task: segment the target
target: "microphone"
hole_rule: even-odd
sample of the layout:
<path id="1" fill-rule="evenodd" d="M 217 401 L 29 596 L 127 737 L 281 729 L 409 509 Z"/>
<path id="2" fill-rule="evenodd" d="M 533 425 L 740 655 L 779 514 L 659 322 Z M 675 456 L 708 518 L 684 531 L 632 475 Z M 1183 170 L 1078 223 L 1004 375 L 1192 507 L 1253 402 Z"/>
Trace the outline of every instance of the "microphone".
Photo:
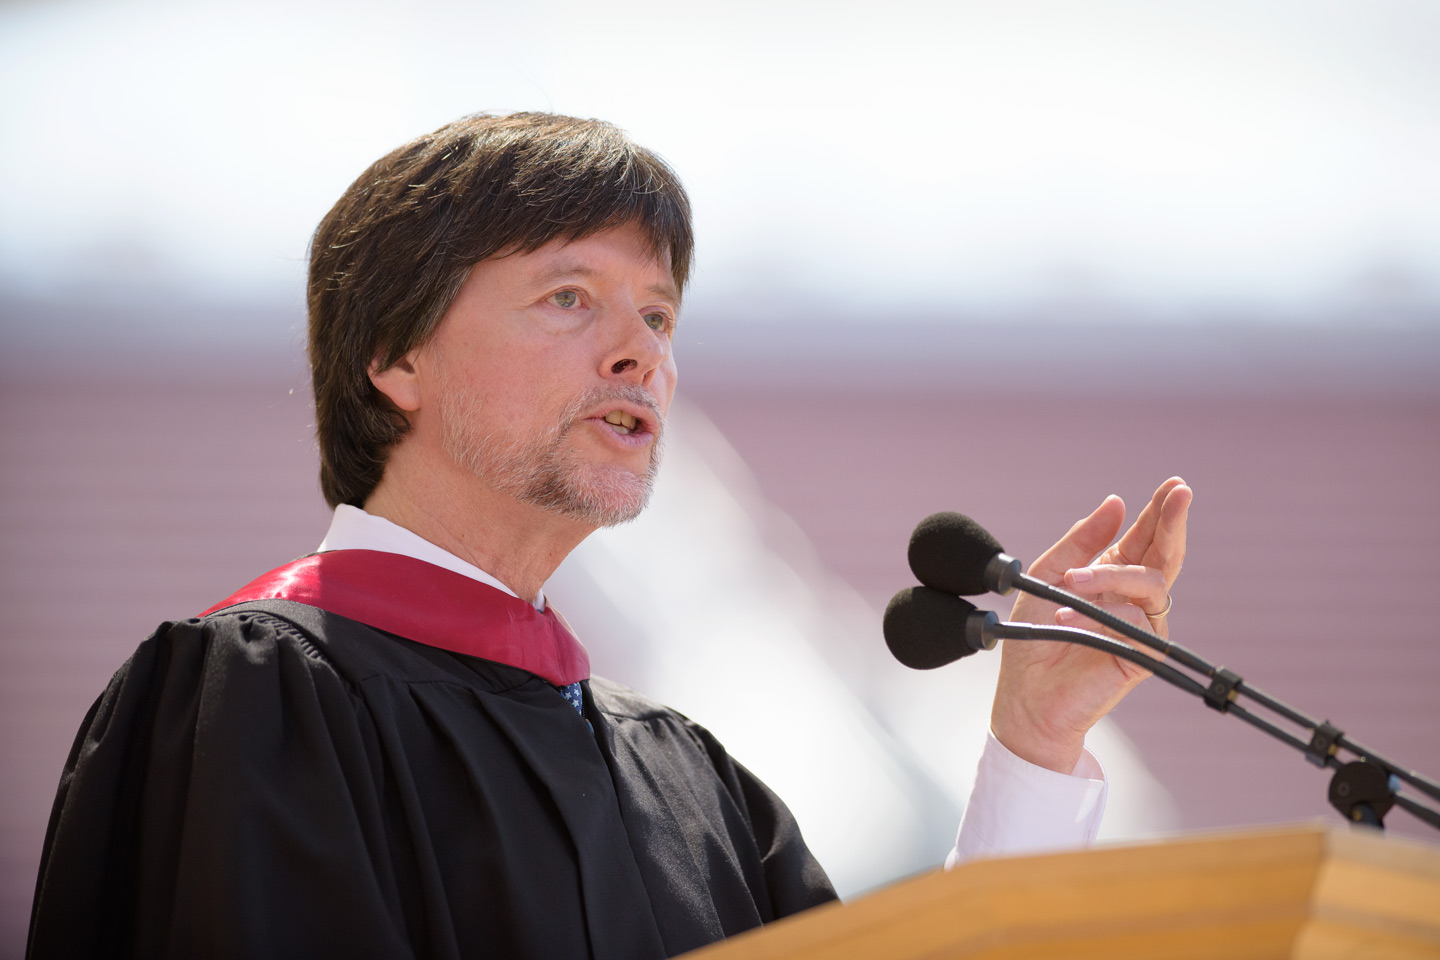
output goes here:
<path id="1" fill-rule="evenodd" d="M 948 511 L 934 513 L 921 521 L 913 531 L 908 548 L 908 561 L 913 573 L 924 584 L 937 590 L 961 596 L 973 596 L 993 592 L 1005 595 L 1014 590 L 1016 578 L 1023 576 L 1020 561 L 1005 554 L 999 542 L 977 522 L 962 514 Z"/>
<path id="2" fill-rule="evenodd" d="M 995 647 L 996 638 L 985 634 L 985 624 L 998 621 L 996 614 L 979 610 L 973 605 L 952 594 L 923 586 L 906 588 L 896 593 L 887 606 L 883 619 L 883 632 L 887 645 L 898 661 L 913 669 L 925 670 L 938 668 L 966 656 Z"/>

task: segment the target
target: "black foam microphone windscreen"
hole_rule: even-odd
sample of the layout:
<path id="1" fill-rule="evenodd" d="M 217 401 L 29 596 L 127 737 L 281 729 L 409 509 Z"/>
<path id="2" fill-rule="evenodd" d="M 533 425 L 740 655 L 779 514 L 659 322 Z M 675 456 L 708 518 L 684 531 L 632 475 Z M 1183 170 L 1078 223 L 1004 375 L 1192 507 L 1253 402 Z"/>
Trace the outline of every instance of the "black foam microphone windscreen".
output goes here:
<path id="1" fill-rule="evenodd" d="M 906 588 L 896 593 L 886 608 L 883 621 L 883 631 L 887 645 L 898 661 L 914 669 L 934 669 L 976 652 L 964 639 L 966 618 L 977 610 L 974 606 L 956 596 L 921 586 Z"/>
<path id="2" fill-rule="evenodd" d="M 940 512 L 928 516 L 916 526 L 909 543 L 908 558 L 913 574 L 925 585 L 947 593 L 964 596 L 985 594 L 991 590 L 984 582 L 985 565 L 996 555 L 1003 552 L 1001 545 L 990 533 L 970 518 L 956 512 Z"/>

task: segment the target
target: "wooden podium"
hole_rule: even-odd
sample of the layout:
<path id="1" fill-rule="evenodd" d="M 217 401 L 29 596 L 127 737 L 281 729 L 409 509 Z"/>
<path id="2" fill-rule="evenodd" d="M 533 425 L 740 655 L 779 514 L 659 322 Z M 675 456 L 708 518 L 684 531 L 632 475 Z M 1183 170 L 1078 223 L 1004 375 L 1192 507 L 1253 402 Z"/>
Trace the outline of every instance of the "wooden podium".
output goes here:
<path id="1" fill-rule="evenodd" d="M 828 905 L 685 955 L 696 960 L 910 960 L 952 958 L 1146 958 L 1440 958 L 1440 848 L 1386 838 L 1370 830 L 1315 826 L 1180 839 L 1062 854 L 976 862 L 951 870 L 928 873 L 849 903 Z"/>

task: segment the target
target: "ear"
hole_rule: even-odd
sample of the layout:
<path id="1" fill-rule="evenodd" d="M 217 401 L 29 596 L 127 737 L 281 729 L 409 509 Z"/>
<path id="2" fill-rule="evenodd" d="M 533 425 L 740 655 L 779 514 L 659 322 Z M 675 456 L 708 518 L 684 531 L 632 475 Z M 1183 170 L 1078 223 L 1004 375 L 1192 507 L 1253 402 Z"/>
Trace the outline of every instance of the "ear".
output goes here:
<path id="1" fill-rule="evenodd" d="M 369 380 L 401 412 L 414 412 L 420 408 L 420 384 L 415 362 L 418 351 L 411 351 L 389 366 L 381 368 L 379 357 L 373 360 L 368 371 Z"/>

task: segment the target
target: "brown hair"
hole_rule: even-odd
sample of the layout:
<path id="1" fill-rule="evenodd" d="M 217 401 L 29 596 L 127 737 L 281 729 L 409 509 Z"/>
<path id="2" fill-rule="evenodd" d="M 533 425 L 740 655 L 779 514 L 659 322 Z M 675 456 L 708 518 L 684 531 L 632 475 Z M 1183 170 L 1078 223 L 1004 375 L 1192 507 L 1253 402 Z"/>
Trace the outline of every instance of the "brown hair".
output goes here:
<path id="1" fill-rule="evenodd" d="M 389 448 L 401 439 L 410 425 L 368 379 L 372 362 L 384 369 L 431 337 L 475 263 L 502 253 L 532 251 L 555 239 L 576 239 L 625 224 L 636 224 L 645 232 L 656 256 L 668 255 L 677 289 L 683 291 L 690 269 L 693 241 L 689 201 L 677 176 L 667 164 L 608 123 L 547 114 L 521 113 L 506 116 L 476 115 L 460 119 L 396 149 L 369 167 L 347 190 L 318 226 L 311 242 L 308 290 L 309 338 L 323 494 L 332 507 L 344 503 L 361 506 L 382 477 Z"/>

